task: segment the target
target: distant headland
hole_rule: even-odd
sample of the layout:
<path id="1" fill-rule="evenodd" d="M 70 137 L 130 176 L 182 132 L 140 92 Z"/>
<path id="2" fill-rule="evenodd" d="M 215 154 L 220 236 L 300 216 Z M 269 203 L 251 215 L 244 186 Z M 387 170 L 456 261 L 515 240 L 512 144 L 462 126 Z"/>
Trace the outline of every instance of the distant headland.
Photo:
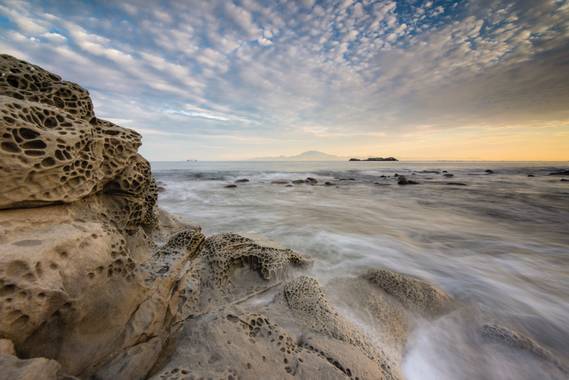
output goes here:
<path id="1" fill-rule="evenodd" d="M 350 158 L 349 161 L 399 161 L 399 160 L 393 157 L 385 157 L 387 158 L 379 157 L 371 157 L 366 159 Z"/>

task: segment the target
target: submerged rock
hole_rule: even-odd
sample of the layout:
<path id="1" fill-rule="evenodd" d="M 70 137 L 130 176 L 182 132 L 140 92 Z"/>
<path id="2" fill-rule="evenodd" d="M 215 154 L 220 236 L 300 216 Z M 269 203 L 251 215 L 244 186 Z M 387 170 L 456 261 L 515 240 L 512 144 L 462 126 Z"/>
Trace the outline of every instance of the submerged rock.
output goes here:
<path id="1" fill-rule="evenodd" d="M 309 177 L 308 176 L 305 180 L 305 184 L 306 183 L 310 185 L 314 185 L 318 183 L 318 182 L 315 178 Z"/>
<path id="2" fill-rule="evenodd" d="M 486 169 L 485 172 L 487 174 L 494 174 L 494 171 L 490 169 Z"/>
<path id="3" fill-rule="evenodd" d="M 228 184 L 223 187 L 225 188 L 237 188 L 237 185 L 233 184 Z"/>
<path id="4" fill-rule="evenodd" d="M 534 340 L 518 332 L 496 324 L 484 324 L 479 330 L 482 337 L 486 342 L 502 344 L 513 349 L 526 352 L 539 359 L 554 365 L 559 370 L 566 375 L 569 375 L 569 368 L 554 355 Z"/>
<path id="5" fill-rule="evenodd" d="M 442 314 L 450 308 L 451 299 L 444 291 L 425 281 L 412 276 L 403 274 L 385 269 L 375 269 L 369 271 L 363 275 L 364 279 L 377 286 L 387 293 L 395 298 L 405 306 L 427 316 L 434 316 Z"/>
<path id="6" fill-rule="evenodd" d="M 412 180 L 408 180 L 405 176 L 401 175 L 399 175 L 398 178 L 398 184 L 401 185 L 413 185 L 420 184 L 417 182 Z"/>
<path id="7" fill-rule="evenodd" d="M 554 176 L 562 176 L 569 175 L 569 170 L 557 170 L 559 171 L 552 172 L 547 175 Z"/>
<path id="8" fill-rule="evenodd" d="M 289 184 L 289 181 L 287 180 L 275 180 L 271 181 L 271 184 L 285 184 L 283 185 Z"/>
<path id="9" fill-rule="evenodd" d="M 246 178 L 241 178 L 243 179 L 239 179 L 235 180 L 235 183 L 245 183 L 250 182 L 250 180 Z"/>

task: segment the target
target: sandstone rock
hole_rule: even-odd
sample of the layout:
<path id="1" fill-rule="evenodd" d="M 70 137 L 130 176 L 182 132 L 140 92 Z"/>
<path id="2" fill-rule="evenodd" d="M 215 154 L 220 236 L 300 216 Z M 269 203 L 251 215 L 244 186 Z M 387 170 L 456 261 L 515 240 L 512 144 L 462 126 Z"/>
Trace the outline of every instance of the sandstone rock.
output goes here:
<path id="1" fill-rule="evenodd" d="M 40 68 L 7 55 L 0 55 L 0 70 L 8 75 L 0 76 L 0 179 L 0 209 L 43 205 L 53 203 L 72 202 L 103 189 L 113 179 L 128 184 L 127 190 L 113 185 L 112 191 L 121 190 L 130 195 L 133 190 L 139 195 L 145 192 L 152 179 L 138 170 L 149 170 L 148 163 L 136 153 L 141 143 L 140 134 L 96 118 L 88 92 L 80 87 Z M 137 181 L 144 177 L 143 184 Z M 131 166 L 133 160 L 138 163 Z"/>
<path id="2" fill-rule="evenodd" d="M 425 281 L 411 276 L 384 269 L 375 269 L 368 272 L 362 276 L 370 282 L 398 300 L 406 307 L 416 311 L 426 316 L 436 316 L 448 310 L 450 306 L 451 299 L 444 291 Z"/>
<path id="3" fill-rule="evenodd" d="M 14 356 L 6 355 L 0 355 L 0 378 L 8 380 L 58 380 L 58 371 L 60 370 L 60 366 L 56 361 L 43 358 L 37 358 L 22 360 Z"/>
<path id="4" fill-rule="evenodd" d="M 16 354 L 13 342 L 11 340 L 7 339 L 0 339 L 0 355 L 13 355 L 15 356 Z"/>
<path id="5" fill-rule="evenodd" d="M 518 332 L 496 324 L 484 324 L 480 329 L 480 333 L 485 342 L 502 344 L 514 349 L 526 352 L 539 359 L 554 365 L 559 370 L 566 375 L 569 375 L 569 368 L 563 363 L 553 354 L 548 350 L 544 348 L 538 343 L 532 339 Z"/>

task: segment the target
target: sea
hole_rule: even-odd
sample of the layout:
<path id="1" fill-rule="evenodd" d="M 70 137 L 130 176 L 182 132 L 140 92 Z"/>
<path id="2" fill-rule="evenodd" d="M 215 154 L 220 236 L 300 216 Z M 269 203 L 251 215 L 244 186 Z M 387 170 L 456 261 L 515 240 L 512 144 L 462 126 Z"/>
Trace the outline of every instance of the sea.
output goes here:
<path id="1" fill-rule="evenodd" d="M 528 336 L 564 362 L 569 358 L 569 181 L 569 175 L 549 175 L 569 168 L 569 162 L 452 162 L 448 161 L 418 162 L 285 162 L 226 162 L 151 162 L 152 169 L 161 187 L 159 206 L 202 227 L 207 235 L 229 232 L 262 237 L 312 257 L 315 262 L 309 272 L 325 286 L 340 277 L 356 276 L 371 268 L 384 267 L 423 278 L 435 284 L 453 296 L 461 306 L 452 312 L 434 320 L 419 322 L 407 344 L 403 360 L 403 373 L 407 379 L 551 379 L 551 369 L 534 356 L 480 339 L 478 328 L 486 323 L 500 324 Z M 363 317 L 347 312 L 354 322 L 372 336 L 375 328 Z M 291 184 L 309 177 L 314 178 L 317 184 Z M 400 175 L 418 184 L 398 185 Z M 334 301 L 340 310 L 346 309 L 340 298 Z"/>

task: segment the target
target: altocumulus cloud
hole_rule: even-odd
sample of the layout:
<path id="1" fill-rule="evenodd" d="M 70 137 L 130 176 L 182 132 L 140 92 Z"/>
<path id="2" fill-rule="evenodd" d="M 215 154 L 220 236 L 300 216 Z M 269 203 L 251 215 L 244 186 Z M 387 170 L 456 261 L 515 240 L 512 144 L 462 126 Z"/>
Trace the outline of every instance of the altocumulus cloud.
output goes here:
<path id="1" fill-rule="evenodd" d="M 99 116 L 128 122 L 124 125 L 141 131 L 145 136 L 144 153 L 152 159 L 183 159 L 187 157 L 222 159 L 296 153 L 302 149 L 320 148 L 340 155 L 387 147 L 385 141 L 399 141 L 430 133 L 429 142 L 435 132 L 460 137 L 460 130 L 477 131 L 550 128 L 552 134 L 567 136 L 569 93 L 569 2 L 565 0 L 479 0 L 473 1 L 427 0 L 262 1 L 258 0 L 88 2 L 0 0 L 0 50 L 40 65 L 90 89 Z"/>

